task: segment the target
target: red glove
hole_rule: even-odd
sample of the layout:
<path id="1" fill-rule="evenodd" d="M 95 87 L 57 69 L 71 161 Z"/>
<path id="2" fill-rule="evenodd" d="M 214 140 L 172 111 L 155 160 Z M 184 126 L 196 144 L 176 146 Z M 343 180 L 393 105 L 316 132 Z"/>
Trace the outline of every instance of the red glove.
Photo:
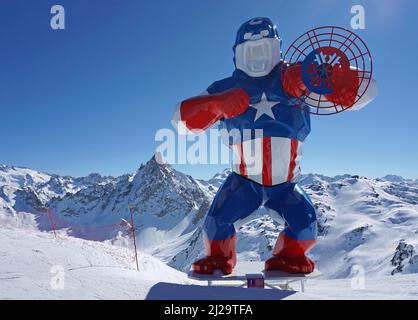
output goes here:
<path id="1" fill-rule="evenodd" d="M 289 67 L 284 71 L 283 78 L 282 82 L 283 88 L 287 94 L 294 97 L 299 98 L 304 95 L 304 94 L 306 90 L 306 86 L 303 81 L 302 79 L 301 72 L 301 66 L 300 64 L 296 64 Z"/>
<path id="2" fill-rule="evenodd" d="M 239 115 L 246 111 L 249 105 L 250 98 L 243 89 L 235 88 L 218 94 L 208 95 L 191 98 L 182 102 L 180 107 L 181 119 L 190 130 L 204 130 L 223 118 L 231 118 Z"/>
<path id="3" fill-rule="evenodd" d="M 330 84 L 335 91 L 331 94 L 326 94 L 325 96 L 327 100 L 339 105 L 346 107 L 351 107 L 356 101 L 358 92 L 359 84 L 359 78 L 357 70 L 347 69 L 334 69 L 334 77 L 330 78 Z"/>

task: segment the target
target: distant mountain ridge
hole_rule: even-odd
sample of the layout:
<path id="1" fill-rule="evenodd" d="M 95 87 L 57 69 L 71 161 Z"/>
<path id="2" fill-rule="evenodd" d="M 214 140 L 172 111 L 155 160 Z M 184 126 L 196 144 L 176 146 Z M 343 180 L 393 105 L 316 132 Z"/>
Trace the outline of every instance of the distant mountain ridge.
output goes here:
<path id="1" fill-rule="evenodd" d="M 4 227 L 15 227 L 26 229 L 50 230 L 51 224 L 44 210 L 49 207 L 54 214 L 57 226 L 61 231 L 80 238 L 111 242 L 124 246 L 130 245 L 131 238 L 121 222 L 129 220 L 128 204 L 135 206 L 134 220 L 137 231 L 137 241 L 140 249 L 159 258 L 177 269 L 187 270 L 194 259 L 202 255 L 201 224 L 216 191 L 229 173 L 229 169 L 219 173 L 208 181 L 198 180 L 175 170 L 170 165 L 160 164 L 154 157 L 135 172 L 117 177 L 104 177 L 98 174 L 93 174 L 79 178 L 42 173 L 31 169 L 0 165 L 0 224 Z M 311 255 L 323 272 L 329 277 L 348 277 L 354 264 L 362 265 L 367 273 L 385 275 L 403 272 L 417 272 L 418 257 L 415 253 L 418 246 L 418 181 L 393 175 L 375 179 L 349 174 L 332 177 L 316 174 L 308 174 L 300 176 L 299 183 L 311 196 L 317 210 L 319 238 L 318 245 L 312 250 Z M 265 259 L 269 257 L 279 231 L 283 228 L 284 223 L 275 212 L 262 208 L 237 226 L 239 259 L 252 260 Z M 398 253 L 407 247 L 407 254 Z"/>

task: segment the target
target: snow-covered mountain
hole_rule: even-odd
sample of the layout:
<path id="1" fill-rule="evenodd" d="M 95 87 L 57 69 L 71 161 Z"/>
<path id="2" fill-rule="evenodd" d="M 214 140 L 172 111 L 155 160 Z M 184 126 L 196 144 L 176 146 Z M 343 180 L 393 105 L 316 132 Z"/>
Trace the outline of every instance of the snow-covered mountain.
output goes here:
<path id="1" fill-rule="evenodd" d="M 314 174 L 301 176 L 300 183 L 311 197 L 317 210 L 318 220 L 318 245 L 309 253 L 327 278 L 345 278 L 350 276 L 353 266 L 359 265 L 367 275 L 375 276 L 399 273 L 418 272 L 417 257 L 415 250 L 418 246 L 418 183 L 404 179 L 393 182 L 386 179 L 371 179 L 354 175 L 345 175 L 330 177 Z M 238 245 L 239 259 L 252 260 L 264 260 L 269 257 L 279 231 L 283 230 L 283 222 L 275 212 L 261 208 L 238 227 Z M 202 251 L 203 247 L 197 233 L 187 248 L 174 257 L 173 261 L 168 263 L 172 266 L 186 270 Z"/>
<path id="2" fill-rule="evenodd" d="M 70 235 L 92 240 L 118 239 L 127 233 L 122 222 L 130 220 L 128 205 L 135 207 L 134 220 L 137 231 L 139 248 L 145 250 L 157 247 L 171 239 L 188 240 L 187 234 L 193 233 L 206 213 L 213 195 L 202 183 L 169 167 L 171 166 L 159 164 L 154 157 L 134 173 L 115 178 L 92 175 L 82 178 L 61 177 L 38 172 L 28 169 L 2 166 L 0 173 L 0 222 L 4 225 L 33 229 L 51 230 L 51 221 L 45 209 L 50 208 L 53 214 L 53 224 L 59 229 L 65 228 Z"/>
<path id="3" fill-rule="evenodd" d="M 51 219 L 44 209 L 50 208 L 53 214 L 53 225 L 72 236 L 92 240 L 107 240 L 116 245 L 132 246 L 129 230 L 129 203 L 135 208 L 134 219 L 139 250 L 158 258 L 174 268 L 185 271 L 189 269 L 190 265 L 203 251 L 200 226 L 216 191 L 230 171 L 221 172 L 208 181 L 197 180 L 175 170 L 170 165 L 159 164 L 154 157 L 134 173 L 114 178 L 93 174 L 83 178 L 61 177 L 23 168 L 0 166 L 0 225 L 29 230 L 51 230 Z M 313 199 L 318 212 L 319 230 L 318 244 L 310 253 L 326 278 L 345 278 L 351 275 L 353 265 L 360 265 L 368 275 L 375 276 L 418 272 L 418 257 L 416 253 L 418 246 L 418 181 L 389 175 L 378 180 L 352 175 L 344 175 L 333 177 L 315 174 L 301 176 L 300 183 Z M 277 236 L 284 223 L 275 212 L 261 208 L 246 220 L 237 225 L 239 260 L 263 260 L 269 257 Z"/>

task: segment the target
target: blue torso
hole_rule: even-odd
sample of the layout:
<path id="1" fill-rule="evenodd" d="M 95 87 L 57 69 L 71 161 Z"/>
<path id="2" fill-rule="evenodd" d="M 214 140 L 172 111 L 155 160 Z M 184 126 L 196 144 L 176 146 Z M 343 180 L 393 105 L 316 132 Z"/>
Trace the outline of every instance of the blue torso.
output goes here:
<path id="1" fill-rule="evenodd" d="M 295 106 L 290 102 L 283 90 L 281 78 L 281 69 L 285 64 L 279 63 L 268 76 L 256 78 L 248 76 L 240 70 L 235 70 L 231 77 L 215 82 L 206 90 L 211 94 L 217 93 L 234 88 L 242 88 L 250 97 L 250 106 L 243 114 L 233 118 L 221 120 L 221 126 L 229 131 L 236 129 L 240 130 L 242 135 L 243 129 L 250 129 L 254 132 L 255 129 L 263 129 L 263 137 L 283 137 L 292 139 L 296 139 L 303 142 L 310 132 L 310 114 Z M 259 103 L 264 93 L 269 102 L 278 102 L 272 105 L 271 110 L 275 119 L 266 114 L 260 116 L 255 120 L 257 109 L 251 107 L 251 105 Z"/>

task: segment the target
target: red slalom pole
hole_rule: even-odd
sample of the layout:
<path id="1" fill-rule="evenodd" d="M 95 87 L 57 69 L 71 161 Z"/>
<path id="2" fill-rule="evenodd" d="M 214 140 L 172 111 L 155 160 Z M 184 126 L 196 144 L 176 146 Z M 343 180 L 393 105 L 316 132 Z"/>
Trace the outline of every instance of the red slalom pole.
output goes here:
<path id="1" fill-rule="evenodd" d="M 50 225 L 53 231 L 54 235 L 54 236 L 57 240 L 56 230 L 54 229 L 56 229 L 55 225 L 53 221 L 52 214 L 52 212 L 50 208 L 46 208 L 46 209 L 50 223 Z"/>
<path id="2" fill-rule="evenodd" d="M 133 238 L 135 254 L 135 259 L 136 263 L 137 271 L 139 271 L 139 269 L 137 253 L 136 239 L 135 234 L 135 227 L 133 217 L 133 208 L 130 204 L 129 206 L 130 212 L 130 218 L 132 234 Z"/>

